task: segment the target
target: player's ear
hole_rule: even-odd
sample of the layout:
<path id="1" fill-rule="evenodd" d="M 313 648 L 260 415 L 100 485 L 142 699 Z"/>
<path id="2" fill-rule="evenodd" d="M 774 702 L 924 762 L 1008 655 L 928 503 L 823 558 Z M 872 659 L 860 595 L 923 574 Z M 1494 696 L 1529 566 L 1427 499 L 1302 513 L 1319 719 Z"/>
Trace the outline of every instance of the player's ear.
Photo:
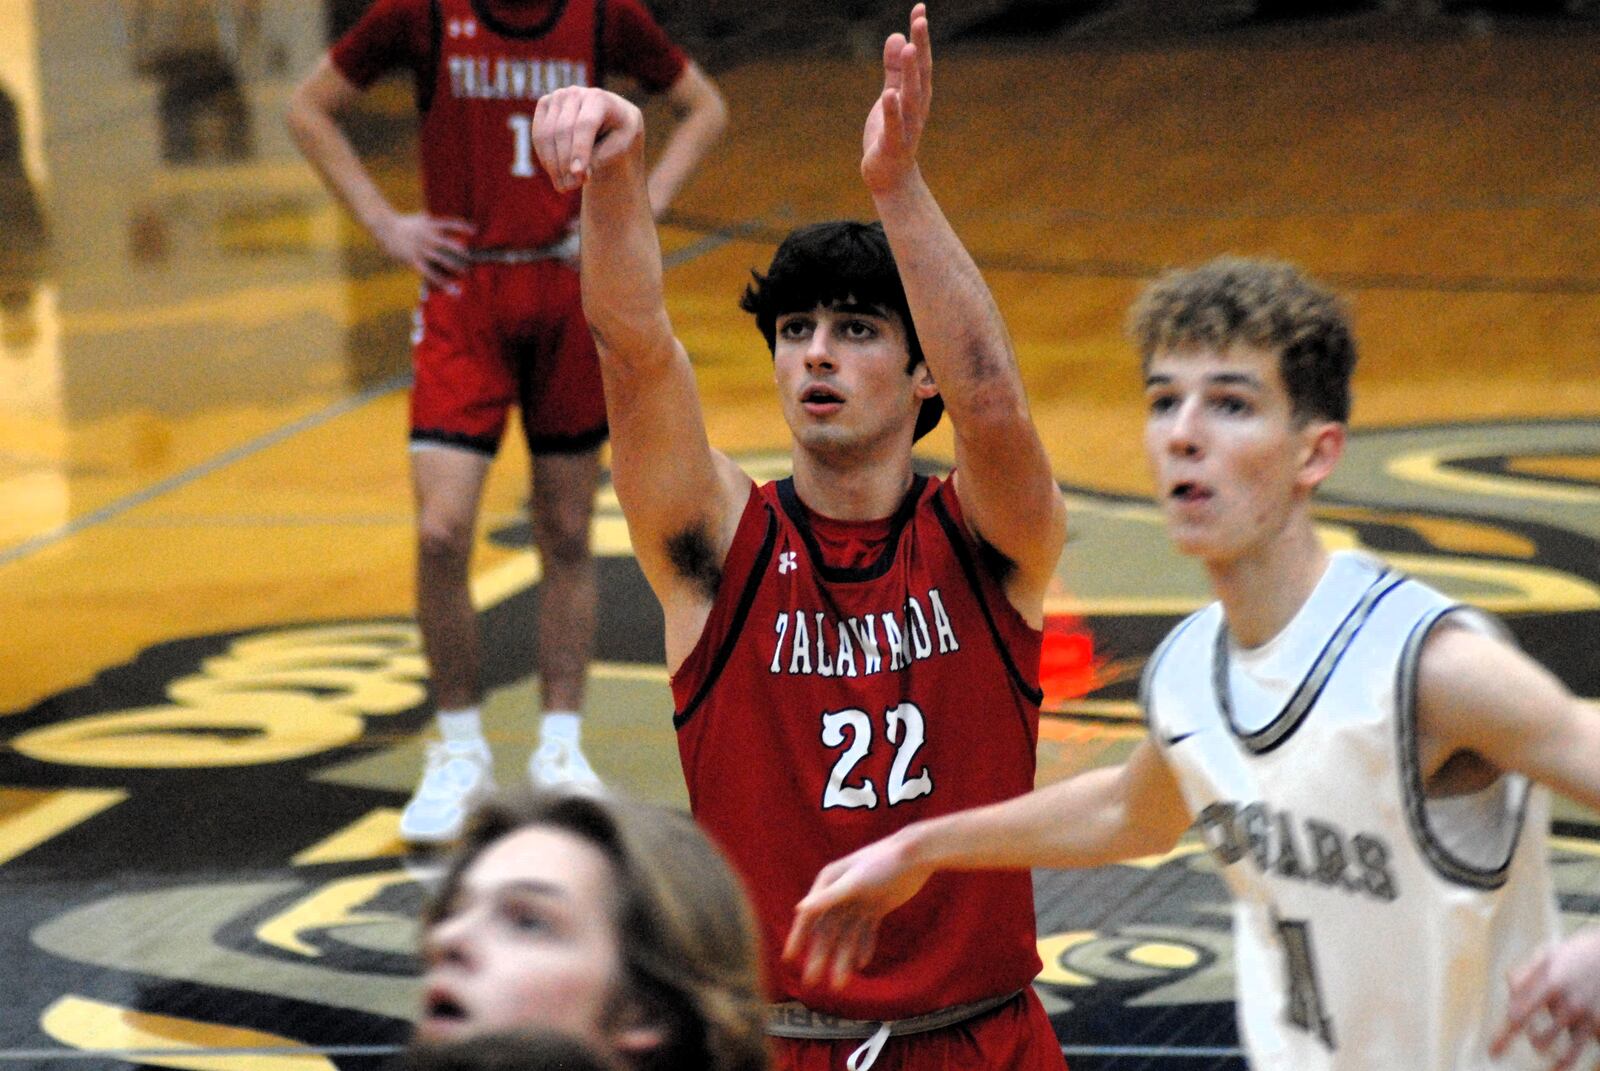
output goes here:
<path id="1" fill-rule="evenodd" d="M 931 372 L 925 360 L 920 360 L 913 368 L 911 374 L 916 395 L 920 399 L 925 400 L 938 394 L 939 390 Z"/>
<path id="2" fill-rule="evenodd" d="M 1308 491 L 1313 490 L 1332 473 L 1343 453 L 1347 431 L 1346 425 L 1340 422 L 1324 420 L 1308 420 L 1301 432 L 1300 461 L 1297 482 Z"/>

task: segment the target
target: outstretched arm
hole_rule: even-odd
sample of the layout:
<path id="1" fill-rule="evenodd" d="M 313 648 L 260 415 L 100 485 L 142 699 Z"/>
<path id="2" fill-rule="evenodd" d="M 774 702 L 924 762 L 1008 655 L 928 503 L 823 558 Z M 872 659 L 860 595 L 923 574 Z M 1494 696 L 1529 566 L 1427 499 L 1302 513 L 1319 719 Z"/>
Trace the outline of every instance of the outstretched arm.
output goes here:
<path id="1" fill-rule="evenodd" d="M 715 592 L 715 576 L 729 548 L 751 484 L 749 478 L 708 443 L 691 365 L 672 330 L 665 305 L 662 261 L 646 185 L 643 119 L 638 109 L 623 98 L 600 89 L 572 87 L 541 97 L 534 118 L 534 144 L 542 165 L 559 190 L 583 189 L 581 220 L 583 304 L 599 349 L 611 432 L 613 482 L 626 517 L 638 562 L 661 602 L 666 616 L 668 668 L 675 669 L 697 640 Z"/>
<path id="2" fill-rule="evenodd" d="M 1419 670 L 1419 728 L 1430 771 L 1458 754 L 1469 753 L 1500 771 L 1516 771 L 1593 808 L 1600 808 L 1600 710 L 1575 698 L 1555 676 L 1514 647 L 1472 630 L 1446 624 L 1426 641 Z M 1510 1011 L 1494 1044 L 1494 1052 L 1504 1051 L 1518 1033 L 1525 1033 L 1538 1051 L 1549 1056 L 1556 1071 L 1573 1066 L 1588 1039 L 1600 1037 L 1600 932 L 1589 931 L 1543 951 L 1512 974 Z"/>
<path id="3" fill-rule="evenodd" d="M 871 960 L 877 929 L 883 918 L 908 900 L 939 870 L 1090 867 L 1170 850 L 1191 820 L 1167 761 L 1149 739 L 1141 742 L 1123 765 L 1095 770 L 1007 801 L 912 824 L 823 868 L 799 906 L 785 949 L 786 958 L 803 962 L 807 984 L 826 978 L 837 989 Z"/>
<path id="4" fill-rule="evenodd" d="M 466 240 L 474 230 L 466 220 L 432 217 L 424 213 L 402 214 L 393 207 L 370 176 L 335 117 L 358 99 L 362 90 L 345 78 L 326 54 L 294 91 L 285 119 L 299 149 L 333 193 L 391 257 L 417 270 L 431 286 L 440 287 L 466 267 Z"/>
<path id="5" fill-rule="evenodd" d="M 932 101 L 932 53 L 925 4 L 912 9 L 909 38 L 896 33 L 884 44 L 884 86 L 864 129 L 861 170 L 893 250 L 924 354 L 945 402 L 955 433 L 958 488 L 970 527 L 1017 566 L 1007 588 L 1013 604 L 1036 626 L 1042 619 L 1042 597 L 1066 538 L 1065 506 L 1054 481 L 1050 464 L 1031 418 L 1009 334 L 983 277 L 940 209 L 919 170 L 917 153 Z"/>

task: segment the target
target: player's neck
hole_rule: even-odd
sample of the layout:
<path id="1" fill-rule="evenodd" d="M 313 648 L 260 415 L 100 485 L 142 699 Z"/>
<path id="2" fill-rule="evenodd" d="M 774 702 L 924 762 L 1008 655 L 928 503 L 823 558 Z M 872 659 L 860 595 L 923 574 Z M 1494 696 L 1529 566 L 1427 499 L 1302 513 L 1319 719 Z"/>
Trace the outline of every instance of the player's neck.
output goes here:
<path id="1" fill-rule="evenodd" d="M 1212 587 L 1222 604 L 1227 624 L 1236 644 L 1251 649 L 1269 641 L 1285 628 L 1311 595 L 1326 570 L 1330 558 L 1311 524 L 1296 525 L 1280 536 L 1225 562 L 1213 561 L 1205 563 Z"/>
<path id="2" fill-rule="evenodd" d="M 829 465 L 828 460 L 813 453 L 797 449 L 793 452 L 794 484 L 797 495 L 810 510 L 830 518 L 849 521 L 876 520 L 891 516 L 900 505 L 912 481 L 913 473 L 909 454 L 895 463 Z"/>

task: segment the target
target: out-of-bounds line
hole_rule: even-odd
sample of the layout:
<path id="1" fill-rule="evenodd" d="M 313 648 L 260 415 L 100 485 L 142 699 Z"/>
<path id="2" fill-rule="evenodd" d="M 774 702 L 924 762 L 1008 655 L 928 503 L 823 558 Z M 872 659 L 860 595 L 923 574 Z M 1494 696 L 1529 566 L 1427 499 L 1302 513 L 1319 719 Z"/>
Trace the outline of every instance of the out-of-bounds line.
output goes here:
<path id="1" fill-rule="evenodd" d="M 390 378 L 316 412 L 217 455 L 191 468 L 29 539 L 0 553 L 0 567 L 11 564 L 71 536 L 93 527 L 250 456 L 356 409 L 407 384 L 410 374 L 401 374 Z"/>
<path id="2" fill-rule="evenodd" d="M 322 1047 L 191 1047 L 82 1050 L 70 1049 L 30 1049 L 0 1050 L 0 1062 L 66 1059 L 115 1059 L 136 1060 L 141 1058 L 180 1055 L 187 1057 L 206 1056 L 393 1056 L 402 1050 L 400 1045 L 351 1045 Z M 1063 1056 L 1144 1057 L 1190 1059 L 1243 1058 L 1243 1051 L 1236 1047 L 1118 1046 L 1063 1045 Z"/>
<path id="3" fill-rule="evenodd" d="M 187 1058 L 207 1056 L 313 1056 L 390 1057 L 402 1051 L 401 1045 L 350 1045 L 322 1047 L 186 1047 L 112 1049 L 28 1049 L 0 1050 L 0 1063 L 25 1061 L 56 1060 L 116 1059 L 134 1061 L 141 1059 L 180 1056 Z"/>

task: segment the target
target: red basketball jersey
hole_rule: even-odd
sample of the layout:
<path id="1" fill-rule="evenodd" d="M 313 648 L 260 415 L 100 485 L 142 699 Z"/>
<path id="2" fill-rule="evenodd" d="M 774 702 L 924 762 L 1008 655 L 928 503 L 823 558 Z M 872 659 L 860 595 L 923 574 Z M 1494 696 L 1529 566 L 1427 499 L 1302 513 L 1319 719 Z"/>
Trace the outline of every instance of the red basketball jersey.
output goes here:
<path id="1" fill-rule="evenodd" d="M 770 996 L 850 1018 L 892 1020 L 1013 990 L 1029 984 L 1038 971 L 1030 874 L 1025 871 L 937 874 L 920 894 L 884 921 L 873 962 L 842 994 L 802 986 L 797 971 L 777 960 L 797 903 L 822 866 L 913 821 L 1014 797 L 1032 789 L 1038 724 L 1040 635 L 1015 612 L 968 534 L 952 483 L 918 476 L 894 517 L 878 522 L 841 522 L 814 515 L 797 499 L 791 479 L 753 489 L 727 557 L 719 591 L 700 641 L 672 680 L 680 754 L 695 815 L 734 862 L 752 894 L 764 938 Z"/>
<path id="2" fill-rule="evenodd" d="M 495 18 L 488 7 L 469 0 L 436 0 L 439 23 L 432 94 L 423 113 L 420 146 L 425 198 L 429 214 L 470 219 L 478 228 L 470 243 L 477 248 L 536 248 L 562 240 L 578 210 L 579 192 L 558 193 L 541 170 L 532 147 L 532 121 L 538 97 L 562 87 L 601 85 L 597 62 L 598 4 L 558 2 L 545 22 L 521 31 Z"/>

